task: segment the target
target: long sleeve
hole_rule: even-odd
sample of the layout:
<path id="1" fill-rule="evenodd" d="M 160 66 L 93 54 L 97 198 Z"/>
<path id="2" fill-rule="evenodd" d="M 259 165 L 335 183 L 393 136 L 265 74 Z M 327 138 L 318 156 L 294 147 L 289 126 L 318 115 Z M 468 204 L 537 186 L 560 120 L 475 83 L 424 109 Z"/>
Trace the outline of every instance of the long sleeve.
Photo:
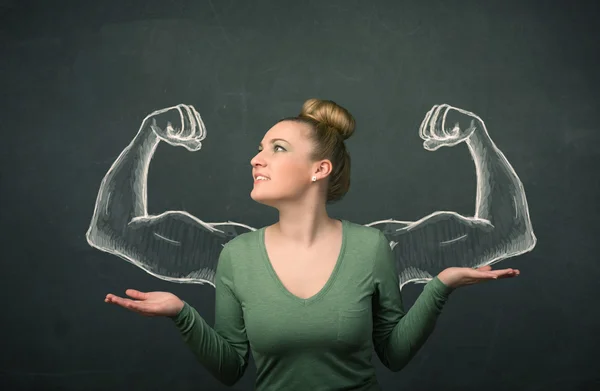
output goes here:
<path id="1" fill-rule="evenodd" d="M 241 305 L 235 294 L 231 261 L 226 244 L 221 252 L 215 275 L 215 324 L 213 330 L 191 305 L 185 302 L 182 311 L 172 318 L 176 326 L 180 331 L 184 341 L 190 348 L 200 363 L 216 378 L 224 384 L 230 386 L 236 383 L 243 375 L 248 365 L 249 353 L 249 345 L 246 332 Z"/>
<path id="2" fill-rule="evenodd" d="M 399 274 L 394 262 L 393 254 L 388 241 L 382 232 L 377 245 L 376 256 L 373 265 L 374 292 L 373 299 L 373 339 L 375 351 L 384 365 L 392 371 L 398 371 L 404 367 L 422 346 L 432 332 L 438 317 L 453 288 L 448 287 L 436 276 L 424 286 L 424 289 L 407 313 L 404 309 L 399 283 Z"/>

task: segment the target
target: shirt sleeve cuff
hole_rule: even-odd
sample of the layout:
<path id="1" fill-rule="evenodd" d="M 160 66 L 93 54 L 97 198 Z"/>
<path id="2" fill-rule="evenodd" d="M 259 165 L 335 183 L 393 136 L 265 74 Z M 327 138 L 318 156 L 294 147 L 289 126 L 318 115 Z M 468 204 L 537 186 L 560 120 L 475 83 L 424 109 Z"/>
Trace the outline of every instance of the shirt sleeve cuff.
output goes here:
<path id="1" fill-rule="evenodd" d="M 169 317 L 177 324 L 182 324 L 185 318 L 186 319 L 190 314 L 191 308 L 187 302 L 183 301 L 184 305 L 178 314 Z"/>
<path id="2" fill-rule="evenodd" d="M 456 289 L 446 285 L 436 276 L 428 284 L 433 293 L 441 297 L 446 298 Z"/>

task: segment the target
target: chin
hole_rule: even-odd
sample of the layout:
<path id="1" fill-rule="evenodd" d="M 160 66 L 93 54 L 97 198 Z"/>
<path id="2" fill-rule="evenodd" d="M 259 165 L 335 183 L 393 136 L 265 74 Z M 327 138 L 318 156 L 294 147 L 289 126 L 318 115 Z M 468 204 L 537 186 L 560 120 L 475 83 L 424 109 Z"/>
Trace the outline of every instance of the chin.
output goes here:
<path id="1" fill-rule="evenodd" d="M 257 189 L 253 189 L 250 194 L 251 198 L 256 202 L 269 206 L 273 206 L 273 205 L 276 200 L 276 198 L 270 197 L 265 194 Z"/>
<path id="2" fill-rule="evenodd" d="M 267 189 L 259 189 L 255 188 L 251 191 L 250 195 L 253 200 L 261 204 L 276 208 L 280 203 L 291 196 L 288 194 L 274 194 L 274 192 L 270 192 L 264 191 Z"/>

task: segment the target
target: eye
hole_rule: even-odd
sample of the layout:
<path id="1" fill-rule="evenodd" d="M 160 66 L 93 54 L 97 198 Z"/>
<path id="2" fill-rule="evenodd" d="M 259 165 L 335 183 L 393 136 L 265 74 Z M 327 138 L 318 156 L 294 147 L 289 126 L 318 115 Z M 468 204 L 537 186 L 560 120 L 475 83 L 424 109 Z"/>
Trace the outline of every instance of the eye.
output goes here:
<path id="1" fill-rule="evenodd" d="M 282 151 L 286 151 L 284 147 L 283 149 L 283 147 L 279 145 L 275 145 L 274 148 L 274 149 L 276 152 L 279 147 Z"/>

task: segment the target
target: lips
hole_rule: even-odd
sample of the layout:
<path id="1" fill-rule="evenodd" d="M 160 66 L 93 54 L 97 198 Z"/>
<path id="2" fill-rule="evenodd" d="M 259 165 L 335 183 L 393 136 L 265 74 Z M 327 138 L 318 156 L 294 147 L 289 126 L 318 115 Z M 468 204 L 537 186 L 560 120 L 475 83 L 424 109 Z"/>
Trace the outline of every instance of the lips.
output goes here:
<path id="1" fill-rule="evenodd" d="M 255 173 L 254 176 L 254 180 L 255 182 L 262 181 L 266 181 L 271 179 L 266 175 L 261 173 Z"/>

